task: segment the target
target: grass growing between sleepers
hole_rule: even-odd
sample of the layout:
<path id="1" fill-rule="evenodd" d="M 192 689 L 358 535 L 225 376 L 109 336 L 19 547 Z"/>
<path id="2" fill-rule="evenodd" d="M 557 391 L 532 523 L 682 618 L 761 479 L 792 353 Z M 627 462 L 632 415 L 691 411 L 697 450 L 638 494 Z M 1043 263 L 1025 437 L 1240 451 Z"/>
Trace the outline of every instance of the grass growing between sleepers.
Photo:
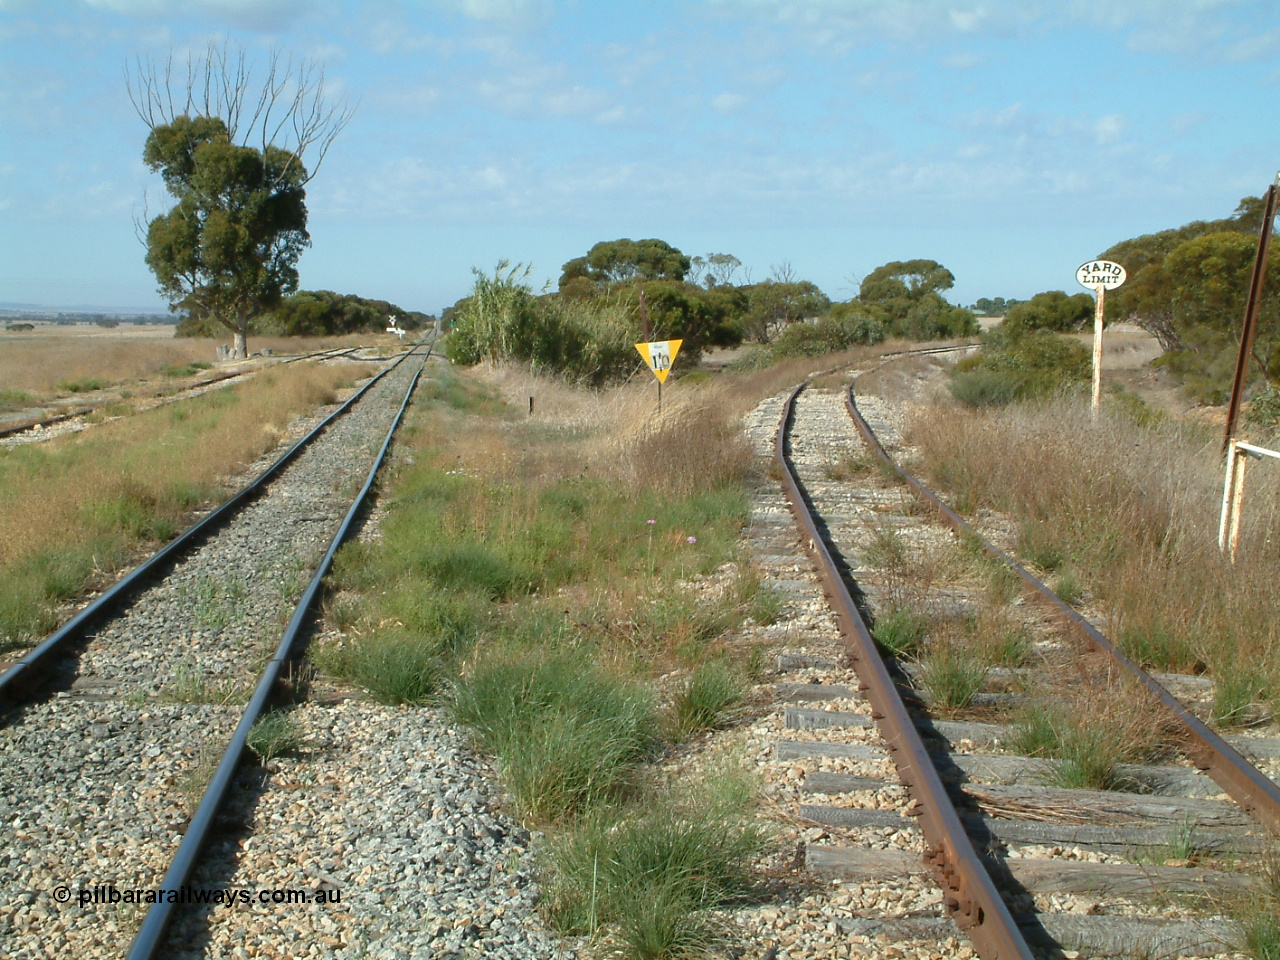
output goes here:
<path id="1" fill-rule="evenodd" d="M 568 428 L 529 417 L 475 378 L 432 367 L 409 418 L 375 539 L 348 545 L 337 556 L 328 614 L 347 634 L 313 653 L 323 673 L 359 685 L 383 703 L 441 704 L 494 759 L 512 813 L 547 836 L 541 855 L 547 921 L 566 934 L 586 934 L 628 958 L 693 956 L 717 939 L 707 911 L 744 894 L 764 840 L 746 816 L 751 793 L 730 777 L 697 794 L 656 782 L 655 761 L 674 746 L 734 721 L 750 687 L 750 667 L 727 658 L 723 639 L 742 624 L 776 618 L 779 598 L 762 589 L 760 575 L 740 561 L 737 542 L 750 508 L 742 483 L 754 463 L 732 424 L 734 404 L 698 399 L 665 403 L 662 418 L 654 418 L 649 396 L 629 389 L 564 399 L 591 408 Z"/>

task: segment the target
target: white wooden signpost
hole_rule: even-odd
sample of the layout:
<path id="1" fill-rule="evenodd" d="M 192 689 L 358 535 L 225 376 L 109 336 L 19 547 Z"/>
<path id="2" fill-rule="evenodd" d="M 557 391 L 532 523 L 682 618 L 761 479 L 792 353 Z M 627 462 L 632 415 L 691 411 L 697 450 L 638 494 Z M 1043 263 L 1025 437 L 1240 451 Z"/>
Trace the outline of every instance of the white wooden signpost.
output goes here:
<path id="1" fill-rule="evenodd" d="M 662 386 L 670 371 L 671 367 L 683 341 L 681 338 L 672 340 L 647 342 L 634 344 L 637 350 L 648 367 L 658 380 L 658 409 L 660 413 Z"/>
<path id="2" fill-rule="evenodd" d="M 1104 302 L 1105 290 L 1118 287 L 1124 283 L 1127 277 L 1125 269 L 1119 264 L 1112 261 L 1100 260 L 1093 260 L 1080 265 L 1076 272 L 1077 281 L 1086 288 L 1094 291 L 1096 298 L 1093 349 L 1092 415 L 1096 420 L 1100 405 Z"/>

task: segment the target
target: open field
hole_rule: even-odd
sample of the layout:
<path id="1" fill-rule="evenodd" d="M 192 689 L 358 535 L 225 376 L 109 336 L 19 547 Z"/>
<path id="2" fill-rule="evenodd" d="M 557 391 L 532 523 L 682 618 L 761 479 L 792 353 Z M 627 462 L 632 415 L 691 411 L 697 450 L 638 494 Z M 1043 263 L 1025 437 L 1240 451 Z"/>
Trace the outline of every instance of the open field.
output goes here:
<path id="1" fill-rule="evenodd" d="M 172 384 L 174 378 L 198 372 L 191 364 L 215 365 L 217 341 L 198 338 L 175 338 L 173 326 L 122 324 L 110 329 L 88 324 L 61 326 L 47 323 L 29 331 L 0 331 L 0 412 L 40 406 L 59 399 L 73 398 L 78 402 L 106 391 L 128 389 L 136 396 Z M 250 349 L 256 352 L 269 351 L 278 354 L 294 354 L 361 344 L 398 343 L 395 337 L 363 334 L 327 338 L 251 337 Z M 248 369 L 261 362 L 252 360 L 238 364 L 217 364 L 218 369 Z"/>

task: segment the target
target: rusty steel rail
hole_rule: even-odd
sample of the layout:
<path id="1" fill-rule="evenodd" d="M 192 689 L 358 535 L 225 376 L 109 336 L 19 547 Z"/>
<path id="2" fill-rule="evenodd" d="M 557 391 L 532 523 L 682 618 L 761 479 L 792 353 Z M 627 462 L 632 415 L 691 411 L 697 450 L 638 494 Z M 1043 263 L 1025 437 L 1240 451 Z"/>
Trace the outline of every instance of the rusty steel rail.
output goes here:
<path id="1" fill-rule="evenodd" d="M 1280 828 L 1280 787 L 1234 749 L 1149 674 L 1124 654 L 1106 637 L 1074 609 L 1012 558 L 980 536 L 934 493 L 893 461 L 857 408 L 853 382 L 846 395 L 846 406 L 855 425 L 872 451 L 900 477 L 917 499 L 934 510 L 959 533 L 976 538 L 985 553 L 1005 564 L 1021 578 L 1029 595 L 1047 605 L 1065 626 L 1089 649 L 1102 652 L 1141 684 L 1178 723 L 1187 740 L 1184 750 L 1195 765 L 1213 779 L 1251 817 L 1274 830 Z"/>
<path id="2" fill-rule="evenodd" d="M 902 781 L 914 801 L 909 815 L 918 816 L 928 845 L 925 857 L 943 888 L 944 910 L 967 935 L 983 960 L 1032 960 L 1034 954 L 987 872 L 954 807 L 834 559 L 816 523 L 806 493 L 790 461 L 788 436 L 794 417 L 795 400 L 808 383 L 801 384 L 786 400 L 777 436 L 776 455 L 782 474 L 782 483 L 844 637 L 849 656 L 861 680 L 860 687 L 873 707 L 872 715 L 887 744 Z"/>

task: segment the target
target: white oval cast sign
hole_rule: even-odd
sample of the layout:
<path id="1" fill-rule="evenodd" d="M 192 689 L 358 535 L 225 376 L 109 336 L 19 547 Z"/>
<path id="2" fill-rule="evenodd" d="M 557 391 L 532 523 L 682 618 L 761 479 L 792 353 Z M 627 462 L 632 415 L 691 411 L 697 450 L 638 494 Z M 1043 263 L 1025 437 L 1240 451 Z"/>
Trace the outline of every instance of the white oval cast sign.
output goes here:
<path id="1" fill-rule="evenodd" d="M 1112 289 L 1123 284 L 1127 277 L 1125 269 L 1119 264 L 1112 261 L 1102 260 L 1093 260 L 1083 264 L 1077 269 L 1076 276 L 1078 282 L 1083 286 L 1089 289 L 1096 289 L 1100 287 L 1106 289 Z"/>

